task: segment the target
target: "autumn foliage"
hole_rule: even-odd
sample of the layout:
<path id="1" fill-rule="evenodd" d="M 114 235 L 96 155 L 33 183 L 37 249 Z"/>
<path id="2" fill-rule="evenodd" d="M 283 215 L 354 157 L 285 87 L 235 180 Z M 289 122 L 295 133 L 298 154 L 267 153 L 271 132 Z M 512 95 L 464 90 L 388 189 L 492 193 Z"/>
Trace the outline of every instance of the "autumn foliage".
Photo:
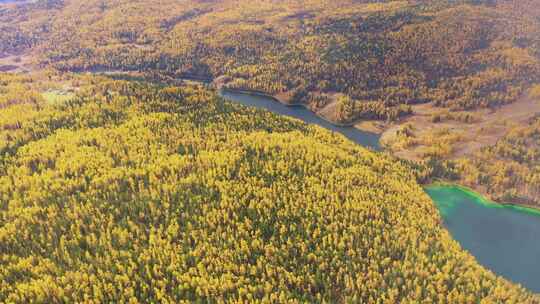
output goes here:
<path id="1" fill-rule="evenodd" d="M 3 74 L 0 78 L 0 103 L 2 107 L 0 121 L 0 302 L 20 303 L 93 302 L 149 303 L 236 302 L 282 303 L 319 302 L 407 303 L 430 302 L 467 303 L 535 303 L 538 299 L 480 267 L 470 255 L 462 250 L 443 227 L 435 206 L 415 182 L 408 169 L 388 156 L 368 151 L 324 130 L 271 114 L 227 103 L 201 87 L 164 87 L 132 82 L 83 77 L 77 80 L 76 97 L 61 102 L 43 103 L 32 79 Z M 5 102 L 18 90 L 17 85 L 31 91 L 18 104 Z"/>
<path id="2" fill-rule="evenodd" d="M 396 1 L 341 0 L 337 1 L 254 1 L 240 0 L 214 1 L 152 1 L 116 1 L 91 0 L 87 1 L 46 1 L 25 5 L 7 12 L 0 50 L 26 50 L 35 52 L 43 64 L 70 71 L 102 71 L 109 70 L 154 71 L 175 77 L 215 78 L 224 74 L 233 80 L 227 85 L 232 88 L 254 90 L 273 94 L 285 94 L 317 111 L 333 106 L 335 100 L 318 98 L 323 94 L 344 93 L 351 99 L 351 107 L 330 116 L 335 121 L 349 123 L 358 119 L 395 120 L 410 113 L 406 105 L 431 102 L 440 107 L 465 110 L 481 107 L 493 107 L 514 101 L 534 82 L 540 80 L 540 27 L 538 5 L 535 1 L 478 0 Z"/>

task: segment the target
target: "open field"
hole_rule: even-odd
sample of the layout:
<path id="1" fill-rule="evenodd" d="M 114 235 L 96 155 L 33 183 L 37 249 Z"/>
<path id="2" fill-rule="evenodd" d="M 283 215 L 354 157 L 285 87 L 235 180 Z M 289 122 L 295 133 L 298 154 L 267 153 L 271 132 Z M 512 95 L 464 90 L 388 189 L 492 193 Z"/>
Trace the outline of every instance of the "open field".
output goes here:
<path id="1" fill-rule="evenodd" d="M 61 103 L 66 101 L 75 97 L 75 94 L 69 92 L 58 90 L 50 90 L 43 93 L 42 94 L 43 98 L 45 99 L 48 104 L 52 104 Z"/>

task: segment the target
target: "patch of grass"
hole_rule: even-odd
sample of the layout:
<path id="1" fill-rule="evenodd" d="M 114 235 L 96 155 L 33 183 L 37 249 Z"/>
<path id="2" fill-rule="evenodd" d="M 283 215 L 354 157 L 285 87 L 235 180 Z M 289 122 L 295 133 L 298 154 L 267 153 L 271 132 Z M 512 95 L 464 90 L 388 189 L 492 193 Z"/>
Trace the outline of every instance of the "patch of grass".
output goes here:
<path id="1" fill-rule="evenodd" d="M 53 104 L 62 103 L 74 97 L 75 96 L 73 93 L 59 90 L 50 90 L 43 93 L 42 92 L 42 97 L 44 98 L 47 104 Z"/>

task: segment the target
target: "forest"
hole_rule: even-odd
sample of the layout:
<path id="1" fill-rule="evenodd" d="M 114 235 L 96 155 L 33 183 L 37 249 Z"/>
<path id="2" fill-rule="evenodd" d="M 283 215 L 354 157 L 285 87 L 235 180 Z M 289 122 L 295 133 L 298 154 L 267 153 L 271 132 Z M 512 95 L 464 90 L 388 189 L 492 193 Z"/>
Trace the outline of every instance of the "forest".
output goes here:
<path id="1" fill-rule="evenodd" d="M 517 1 L 495 0 L 378 1 L 362 0 L 259 1 L 256 6 L 249 0 L 187 1 L 179 5 L 174 0 L 146 1 L 109 1 L 105 0 L 71 1 L 47 0 L 6 8 L 0 19 L 0 53 L 32 53 L 40 66 L 51 66 L 64 71 L 151 71 L 172 77 L 190 77 L 210 79 L 226 76 L 228 88 L 261 91 L 292 103 L 303 103 L 335 122 L 352 123 L 360 119 L 394 121 L 411 114 L 410 104 L 427 103 L 455 110 L 495 107 L 512 102 L 533 84 L 540 82 L 540 8 L 534 0 Z"/>
<path id="2" fill-rule="evenodd" d="M 183 1 L 173 0 L 19 0 L 0 4 L 0 303 L 507 303 L 540 303 L 540 297 L 484 268 L 450 236 L 434 203 L 423 190 L 421 185 L 440 179 L 469 186 L 497 201 L 540 207 L 540 115 L 532 117 L 524 123 L 505 123 L 501 138 L 468 154 L 454 155 L 465 135 L 447 126 L 449 121 L 471 129 L 484 118 L 477 113 L 490 113 L 524 99 L 540 102 L 540 7 L 536 0 L 260 0 Z M 396 127 L 396 140 L 381 153 L 359 147 L 338 134 L 288 118 L 227 102 L 219 96 L 217 88 L 261 92 L 287 104 L 301 104 L 333 123 L 347 125 L 369 120 Z M 406 120 L 418 114 L 438 127 L 416 136 L 422 127 Z M 420 159 L 399 159 L 397 154 L 417 145 L 424 148 Z M 194 84 L 181 79 L 205 80 L 212 85 Z M 24 67 L 24 73 L 4 73 L 13 67 Z M 419 114 L 417 106 L 427 106 L 431 112 Z"/>
<path id="3" fill-rule="evenodd" d="M 97 77 L 45 72 L 39 76 L 0 74 L 0 302 L 13 303 L 111 302 L 132 303 L 191 303 L 196 302 L 325 303 L 540 303 L 539 298 L 484 269 L 452 239 L 443 226 L 435 206 L 415 181 L 409 168 L 388 155 L 369 151 L 321 128 L 224 101 L 213 92 L 199 86 L 175 87 Z M 70 87 L 69 95 L 52 99 L 51 94 Z"/>

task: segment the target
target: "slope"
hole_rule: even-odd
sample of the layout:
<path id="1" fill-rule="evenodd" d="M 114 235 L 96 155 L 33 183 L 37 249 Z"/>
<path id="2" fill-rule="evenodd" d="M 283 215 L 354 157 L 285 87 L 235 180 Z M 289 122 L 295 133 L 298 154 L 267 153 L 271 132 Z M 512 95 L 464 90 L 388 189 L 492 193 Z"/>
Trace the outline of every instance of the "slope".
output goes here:
<path id="1" fill-rule="evenodd" d="M 200 87 L 159 87 L 137 82 L 111 81 L 105 78 L 85 77 L 63 80 L 77 95 L 54 103 L 45 103 L 39 95 L 38 81 L 27 76 L 1 75 L 0 137 L 0 302 L 28 303 L 79 302 L 230 302 L 243 301 L 268 303 L 333 302 L 398 303 L 438 302 L 461 303 L 538 303 L 538 298 L 483 269 L 453 241 L 443 228 L 435 207 L 406 168 L 387 156 L 368 151 L 322 129 L 307 126 L 299 122 L 227 103 Z M 35 92 L 21 102 L 11 102 L 20 90 Z"/>

